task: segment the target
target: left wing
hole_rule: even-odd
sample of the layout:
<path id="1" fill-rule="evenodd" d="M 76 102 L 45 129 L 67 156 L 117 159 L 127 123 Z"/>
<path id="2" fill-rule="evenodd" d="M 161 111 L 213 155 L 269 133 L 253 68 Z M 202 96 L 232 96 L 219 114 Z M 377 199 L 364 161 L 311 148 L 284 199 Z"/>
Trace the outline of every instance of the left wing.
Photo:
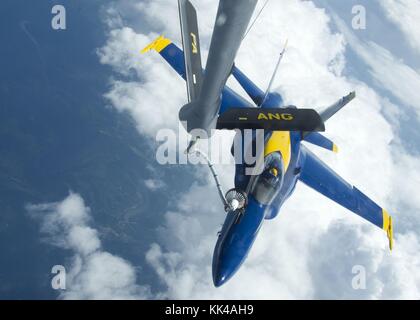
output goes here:
<path id="1" fill-rule="evenodd" d="M 144 48 L 140 53 L 146 53 L 152 50 L 158 52 L 163 59 L 185 80 L 187 79 L 184 58 L 184 54 L 182 50 L 170 40 L 162 36 L 160 36 L 151 43 Z M 223 89 L 222 94 L 222 101 L 219 114 L 222 114 L 226 111 L 233 107 L 246 108 L 252 107 L 253 105 L 226 85 Z"/>
<path id="2" fill-rule="evenodd" d="M 299 179 L 308 186 L 314 189 L 339 204 L 386 231 L 389 241 L 389 246 L 392 251 L 393 244 L 393 229 L 391 216 L 384 210 L 355 187 L 348 183 L 312 153 L 305 146 L 301 145 L 303 155 L 301 173 Z"/>

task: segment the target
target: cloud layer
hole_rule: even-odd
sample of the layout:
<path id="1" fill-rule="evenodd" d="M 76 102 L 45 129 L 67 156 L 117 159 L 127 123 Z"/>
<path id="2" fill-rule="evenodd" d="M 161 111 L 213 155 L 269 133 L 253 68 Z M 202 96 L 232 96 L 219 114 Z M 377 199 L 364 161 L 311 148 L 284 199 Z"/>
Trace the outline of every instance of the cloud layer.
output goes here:
<path id="1" fill-rule="evenodd" d="M 137 285 L 135 268 L 129 262 L 102 249 L 102 245 L 97 231 L 89 226 L 90 220 L 90 209 L 85 205 L 83 199 L 77 194 L 71 193 L 62 202 L 33 205 L 26 207 L 30 214 L 41 222 L 41 233 L 47 237 L 48 242 L 69 251 L 72 255 L 66 269 L 66 288 L 59 296 L 63 299 L 128 299 L 133 298 L 144 299 L 149 297 L 149 291 L 147 287 Z"/>
<path id="2" fill-rule="evenodd" d="M 344 34 L 348 43 L 351 47 L 369 67 L 369 72 L 381 87 L 389 92 L 390 95 L 397 98 L 400 102 L 412 108 L 416 113 L 420 120 L 420 104 L 417 102 L 420 101 L 420 74 L 409 66 L 399 59 L 392 55 L 392 53 L 374 42 L 364 42 L 358 39 L 355 35 L 338 16 L 333 15 L 334 20 L 342 33 Z"/>
<path id="3" fill-rule="evenodd" d="M 387 16 L 394 24 L 398 26 L 405 35 L 407 40 L 414 49 L 420 53 L 420 33 L 417 31 L 420 30 L 420 1 L 404 0 L 382 0 L 377 2 L 381 5 Z"/>

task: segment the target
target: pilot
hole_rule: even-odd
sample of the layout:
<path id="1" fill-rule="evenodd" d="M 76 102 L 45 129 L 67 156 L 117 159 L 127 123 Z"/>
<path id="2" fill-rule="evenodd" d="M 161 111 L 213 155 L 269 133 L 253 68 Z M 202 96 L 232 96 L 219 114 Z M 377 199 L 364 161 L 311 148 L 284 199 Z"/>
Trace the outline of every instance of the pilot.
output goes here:
<path id="1" fill-rule="evenodd" d="M 278 183 L 280 179 L 279 178 L 279 169 L 276 168 L 278 167 L 272 166 L 274 167 L 270 167 L 266 168 L 262 174 L 262 176 L 266 181 L 266 182 L 272 186 L 276 186 Z"/>
<path id="2" fill-rule="evenodd" d="M 262 175 L 274 186 L 276 184 L 282 179 L 283 166 L 283 162 L 282 157 L 280 152 L 273 152 L 267 155 L 266 154 L 264 161 L 265 165 L 265 169 Z"/>

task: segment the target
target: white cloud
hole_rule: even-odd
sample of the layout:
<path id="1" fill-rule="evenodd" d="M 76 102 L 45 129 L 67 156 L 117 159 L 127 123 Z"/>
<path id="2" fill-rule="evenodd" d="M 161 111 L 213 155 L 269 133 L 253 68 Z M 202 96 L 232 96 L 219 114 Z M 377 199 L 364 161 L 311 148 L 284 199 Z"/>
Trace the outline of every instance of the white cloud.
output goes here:
<path id="1" fill-rule="evenodd" d="M 420 248 L 417 236 L 412 233 L 398 234 L 398 249 L 391 253 L 384 250 L 378 238 L 372 238 L 367 226 L 354 226 L 338 221 L 330 225 L 329 229 L 313 244 L 313 250 L 325 252 L 318 256 L 311 256 L 309 263 L 310 270 L 318 275 L 314 279 L 315 296 L 322 299 L 418 299 L 420 295 L 420 278 L 419 274 L 420 258 L 417 253 Z M 345 268 L 350 265 L 362 265 L 366 271 L 366 290 L 354 290 L 351 286 L 354 275 L 351 269 Z"/>
<path id="2" fill-rule="evenodd" d="M 127 261 L 106 251 L 102 247 L 97 230 L 89 227 L 90 215 L 90 209 L 86 207 L 83 200 L 78 194 L 70 193 L 70 195 L 61 202 L 26 206 L 30 214 L 41 221 L 41 230 L 50 244 L 69 250 L 73 254 L 70 265 L 67 269 L 66 280 L 66 289 L 60 294 L 60 298 L 67 299 L 138 299 L 150 297 L 148 287 L 136 285 L 136 275 L 135 268 Z"/>
<path id="3" fill-rule="evenodd" d="M 211 260 L 217 232 L 225 216 L 210 176 L 204 171 L 199 169 L 198 174 L 207 174 L 207 185 L 192 185 L 171 211 L 166 213 L 162 226 L 157 231 L 157 239 L 145 256 L 167 289 L 157 294 L 158 298 L 287 298 L 419 298 L 420 279 L 414 277 L 408 285 L 404 280 L 411 274 L 420 273 L 420 266 L 414 253 L 418 247 L 417 208 L 416 191 L 420 186 L 416 173 L 407 177 L 407 171 L 420 172 L 418 158 L 409 154 L 399 145 L 391 126 L 382 115 L 383 108 L 390 106 L 365 84 L 343 76 L 342 71 L 345 64 L 345 44 L 343 35 L 332 33 L 328 25 L 330 20 L 323 9 L 316 8 L 311 1 L 284 0 L 270 3 L 243 44 L 235 63 L 264 89 L 285 38 L 289 38 L 289 47 L 275 84 L 288 102 L 302 107 L 325 106 L 355 88 L 359 97 L 327 123 L 327 135 L 337 142 L 341 151 L 338 156 L 319 150 L 313 150 L 345 178 L 396 214 L 396 247 L 391 256 L 387 250 L 387 241 L 384 233 L 303 185 L 299 185 L 276 219 L 265 223 L 248 259 L 235 277 L 218 290 L 213 287 L 211 279 Z M 137 122 L 139 132 L 153 139 L 156 131 L 162 127 L 177 128 L 177 112 L 185 100 L 185 84 L 156 53 L 138 56 L 138 51 L 158 34 L 162 33 L 177 40 L 179 27 L 173 0 L 144 1 L 137 9 L 144 21 L 153 21 L 155 34 L 148 29 L 140 29 L 143 34 L 126 27 L 111 31 L 106 45 L 101 50 L 101 61 L 114 67 L 117 72 L 125 73 L 130 69 L 135 71 L 140 80 L 113 81 L 113 87 L 107 96 L 115 108 L 129 112 Z M 398 61 L 385 50 L 373 44 L 362 44 L 352 37 L 349 42 L 368 62 L 377 81 L 407 104 L 417 108 L 419 80 L 409 67 Z M 216 4 L 209 1 L 194 1 L 198 9 L 204 52 L 208 47 Z M 368 291 L 351 290 L 351 271 L 354 264 L 365 265 L 368 275 Z M 232 165 L 218 168 L 224 185 L 232 185 Z M 149 117 L 151 107 L 155 118 Z"/>
<path id="4" fill-rule="evenodd" d="M 381 5 L 387 16 L 394 24 L 398 26 L 405 35 L 410 45 L 420 53 L 420 1 L 410 0 L 380 0 L 379 3 Z"/>
<path id="5" fill-rule="evenodd" d="M 335 21 L 339 29 L 345 36 L 349 44 L 370 68 L 370 73 L 380 86 L 387 90 L 390 94 L 397 98 L 406 105 L 412 107 L 417 114 L 418 119 L 420 119 L 420 104 L 417 102 L 420 101 L 420 76 L 417 71 L 408 66 L 401 60 L 392 55 L 392 53 L 374 42 L 365 42 L 356 37 L 356 36 L 337 15 L 333 15 Z"/>
<path id="6" fill-rule="evenodd" d="M 148 179 L 144 181 L 146 187 L 152 191 L 155 191 L 165 187 L 166 185 L 164 182 L 164 181 L 157 179 Z"/>

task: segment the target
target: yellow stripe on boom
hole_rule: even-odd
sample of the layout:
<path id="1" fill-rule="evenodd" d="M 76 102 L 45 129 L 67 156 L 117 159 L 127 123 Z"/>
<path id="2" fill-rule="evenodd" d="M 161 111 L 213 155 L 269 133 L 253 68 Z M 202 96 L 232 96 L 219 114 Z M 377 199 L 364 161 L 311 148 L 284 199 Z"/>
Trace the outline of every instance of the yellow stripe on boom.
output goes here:
<path id="1" fill-rule="evenodd" d="M 392 217 L 389 215 L 387 211 L 383 209 L 382 211 L 383 215 L 383 231 L 384 229 L 387 233 L 387 236 L 389 240 L 389 247 L 391 251 L 393 248 L 393 230 Z"/>
<path id="2" fill-rule="evenodd" d="M 153 41 L 153 42 L 148 45 L 142 50 L 141 51 L 142 54 L 149 52 L 150 50 L 154 50 L 158 52 L 160 52 L 165 48 L 171 43 L 171 41 L 163 36 L 160 36 Z"/>

